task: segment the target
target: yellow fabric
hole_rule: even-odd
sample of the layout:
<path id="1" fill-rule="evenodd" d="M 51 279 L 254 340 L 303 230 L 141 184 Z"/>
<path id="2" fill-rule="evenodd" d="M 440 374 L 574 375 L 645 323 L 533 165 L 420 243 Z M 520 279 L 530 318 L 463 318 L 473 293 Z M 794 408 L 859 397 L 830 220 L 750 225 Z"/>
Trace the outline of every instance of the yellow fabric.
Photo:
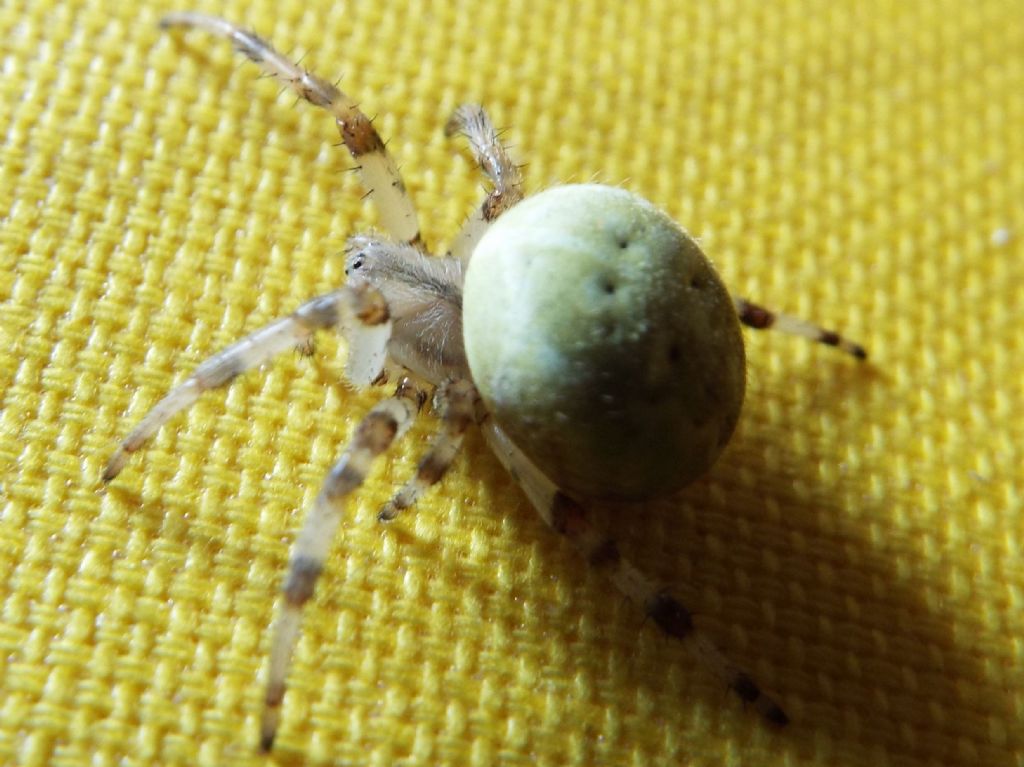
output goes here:
<path id="1" fill-rule="evenodd" d="M 546 529 L 476 435 L 446 480 L 407 517 L 385 528 L 373 516 L 428 442 L 435 421 L 424 417 L 358 494 L 307 617 L 274 757 L 278 764 L 455 765 L 1024 765 L 1024 701 L 1024 450 L 1024 31 L 1019 0 L 716 2 L 269 2 L 201 5 L 251 26 L 354 94 L 392 143 L 432 244 L 443 248 L 480 195 L 480 178 L 440 127 L 460 100 L 485 102 L 524 162 L 529 188 L 591 178 L 625 185 L 659 203 L 696 234 L 737 293 L 841 329 L 870 348 L 870 364 L 779 334 L 748 334 L 750 388 L 740 431 L 712 473 L 678 497 L 614 516 L 624 551 L 683 596 L 706 633 L 786 704 L 793 726 L 772 733 L 717 685 L 692 657 L 662 637 Z M 0 6 L 0 648 L 0 764 L 211 765 L 267 763 L 254 750 L 270 619 L 291 539 L 332 459 L 379 392 L 354 393 L 342 385 L 339 344 L 326 338 L 313 361 L 289 355 L 175 418 L 105 491 L 97 479 L 118 438 L 204 356 L 341 281 L 344 237 L 375 222 L 327 116 L 283 94 L 220 40 L 158 31 L 163 4 L 41 0 Z"/>

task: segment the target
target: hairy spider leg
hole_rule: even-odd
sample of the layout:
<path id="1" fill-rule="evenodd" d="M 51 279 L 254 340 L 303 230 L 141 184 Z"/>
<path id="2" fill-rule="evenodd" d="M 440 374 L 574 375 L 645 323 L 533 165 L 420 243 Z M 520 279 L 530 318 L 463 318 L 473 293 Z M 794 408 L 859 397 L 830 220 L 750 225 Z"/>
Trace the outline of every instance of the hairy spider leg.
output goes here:
<path id="1" fill-rule="evenodd" d="M 460 230 L 452 244 L 451 255 L 458 258 L 464 263 L 468 262 L 477 243 L 492 222 L 524 198 L 520 168 L 512 160 L 484 108 L 476 104 L 467 104 L 457 107 L 445 125 L 445 134 L 450 137 L 459 134 L 467 138 L 472 155 L 493 186 L 481 205 L 471 215 Z"/>
<path id="2" fill-rule="evenodd" d="M 281 353 L 298 347 L 307 347 L 315 330 L 340 326 L 346 327 L 350 345 L 346 371 L 351 380 L 358 385 L 369 385 L 383 369 L 391 326 L 387 305 L 379 291 L 367 284 L 355 288 L 347 286 L 306 302 L 290 315 L 272 322 L 202 362 L 186 380 L 174 388 L 150 410 L 122 442 L 108 462 L 102 476 L 104 483 L 113 480 L 123 469 L 130 455 L 140 449 L 171 417 L 195 403 L 203 392 L 226 385 L 243 372 L 259 366 Z"/>
<path id="3" fill-rule="evenodd" d="M 421 240 L 416 209 L 401 177 L 398 167 L 371 121 L 359 108 L 356 102 L 331 83 L 294 63 L 273 48 L 271 44 L 254 33 L 221 18 L 192 12 L 180 12 L 167 15 L 160 22 L 161 28 L 197 28 L 232 41 L 241 53 L 294 91 L 299 97 L 329 112 L 335 119 L 343 141 L 357 163 L 361 180 L 369 196 L 376 205 L 382 227 L 397 241 L 417 244 Z"/>
<path id="4" fill-rule="evenodd" d="M 306 517 L 291 550 L 288 573 L 283 588 L 283 597 L 272 633 L 268 676 L 260 728 L 260 747 L 265 752 L 271 749 L 279 726 L 281 705 L 286 688 L 286 679 L 299 634 L 303 607 L 312 595 L 315 583 L 320 575 L 341 520 L 346 498 L 363 483 L 375 459 L 390 447 L 394 441 L 407 431 L 424 400 L 422 388 L 406 377 L 399 382 L 394 395 L 376 404 L 362 420 L 341 457 L 332 468 Z"/>
<path id="5" fill-rule="evenodd" d="M 592 525 L 585 509 L 560 491 L 518 448 L 491 418 L 481 426 L 486 440 L 500 461 L 524 491 L 539 514 L 548 525 L 567 539 L 593 567 L 605 574 L 630 601 L 640 606 L 662 632 L 678 641 L 746 704 L 751 706 L 768 722 L 776 726 L 785 726 L 789 720 L 780 705 L 759 688 L 750 676 L 727 660 L 710 639 L 696 629 L 690 612 L 662 586 L 652 581 L 621 555 L 615 541 Z"/>

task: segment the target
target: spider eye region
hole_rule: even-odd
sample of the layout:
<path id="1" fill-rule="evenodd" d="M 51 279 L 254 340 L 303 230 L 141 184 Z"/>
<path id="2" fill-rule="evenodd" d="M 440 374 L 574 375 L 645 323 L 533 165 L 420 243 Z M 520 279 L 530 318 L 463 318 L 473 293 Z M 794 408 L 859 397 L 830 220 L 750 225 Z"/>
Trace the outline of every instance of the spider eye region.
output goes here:
<path id="1" fill-rule="evenodd" d="M 738 320 L 729 294 L 697 243 L 667 216 L 644 199 L 620 188 L 589 184 L 555 187 L 523 201 L 495 221 L 476 247 L 466 275 L 463 298 L 464 341 L 471 374 L 490 412 L 531 460 L 567 493 L 582 498 L 643 499 L 675 491 L 704 473 L 720 454 L 736 426 L 745 390 L 745 354 Z"/>
<path id="2" fill-rule="evenodd" d="M 346 276 L 350 276 L 361 269 L 364 264 L 364 256 L 360 253 L 346 260 L 345 271 Z"/>

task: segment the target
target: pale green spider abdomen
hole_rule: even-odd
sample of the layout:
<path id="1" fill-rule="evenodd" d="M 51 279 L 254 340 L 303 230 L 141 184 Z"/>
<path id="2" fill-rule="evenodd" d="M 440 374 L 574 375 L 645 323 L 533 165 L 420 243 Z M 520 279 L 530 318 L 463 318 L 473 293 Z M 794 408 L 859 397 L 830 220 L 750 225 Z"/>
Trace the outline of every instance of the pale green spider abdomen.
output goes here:
<path id="1" fill-rule="evenodd" d="M 465 280 L 463 302 L 464 340 L 472 377 L 490 412 L 528 457 L 568 494 L 583 498 L 643 499 L 671 492 L 694 480 L 711 466 L 732 434 L 740 412 L 745 386 L 745 353 L 738 318 L 728 291 L 693 239 L 650 203 L 625 190 L 597 184 L 555 187 L 523 201 L 496 220 L 475 248 Z"/>

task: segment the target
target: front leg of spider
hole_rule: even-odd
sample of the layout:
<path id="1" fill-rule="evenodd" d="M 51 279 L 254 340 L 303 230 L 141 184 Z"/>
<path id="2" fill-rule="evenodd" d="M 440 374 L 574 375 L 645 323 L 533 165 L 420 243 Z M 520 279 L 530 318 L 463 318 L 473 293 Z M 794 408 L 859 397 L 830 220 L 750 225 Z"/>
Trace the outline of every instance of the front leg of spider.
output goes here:
<path id="1" fill-rule="evenodd" d="M 361 111 L 355 101 L 331 83 L 291 61 L 258 35 L 224 19 L 193 12 L 181 12 L 166 15 L 160 23 L 162 29 L 198 29 L 231 41 L 241 53 L 304 100 L 327 111 L 335 120 L 343 142 L 358 165 L 357 169 L 368 196 L 376 205 L 382 226 L 397 242 L 420 243 L 420 237 L 417 213 L 395 162 L 369 118 Z"/>
<path id="2" fill-rule="evenodd" d="M 288 350 L 309 345 L 316 331 L 343 326 L 349 329 L 350 351 L 347 372 L 350 380 L 360 385 L 369 385 L 383 368 L 391 327 L 387 306 L 380 292 L 368 285 L 355 287 L 347 286 L 307 302 L 289 316 L 272 322 L 206 360 L 182 383 L 174 388 L 150 410 L 122 442 L 108 462 L 102 475 L 103 482 L 110 482 L 122 471 L 132 453 L 137 451 L 170 419 L 196 402 L 203 392 L 227 385 L 242 373 L 259 366 Z"/>
<path id="3" fill-rule="evenodd" d="M 484 109 L 477 104 L 467 104 L 456 108 L 444 128 L 447 136 L 461 135 L 467 140 L 472 156 L 493 186 L 481 205 L 475 210 L 464 224 L 452 243 L 451 255 L 467 264 L 476 245 L 494 220 L 523 199 L 523 188 L 520 167 L 514 163 L 505 147 L 501 144 L 498 133 Z"/>

